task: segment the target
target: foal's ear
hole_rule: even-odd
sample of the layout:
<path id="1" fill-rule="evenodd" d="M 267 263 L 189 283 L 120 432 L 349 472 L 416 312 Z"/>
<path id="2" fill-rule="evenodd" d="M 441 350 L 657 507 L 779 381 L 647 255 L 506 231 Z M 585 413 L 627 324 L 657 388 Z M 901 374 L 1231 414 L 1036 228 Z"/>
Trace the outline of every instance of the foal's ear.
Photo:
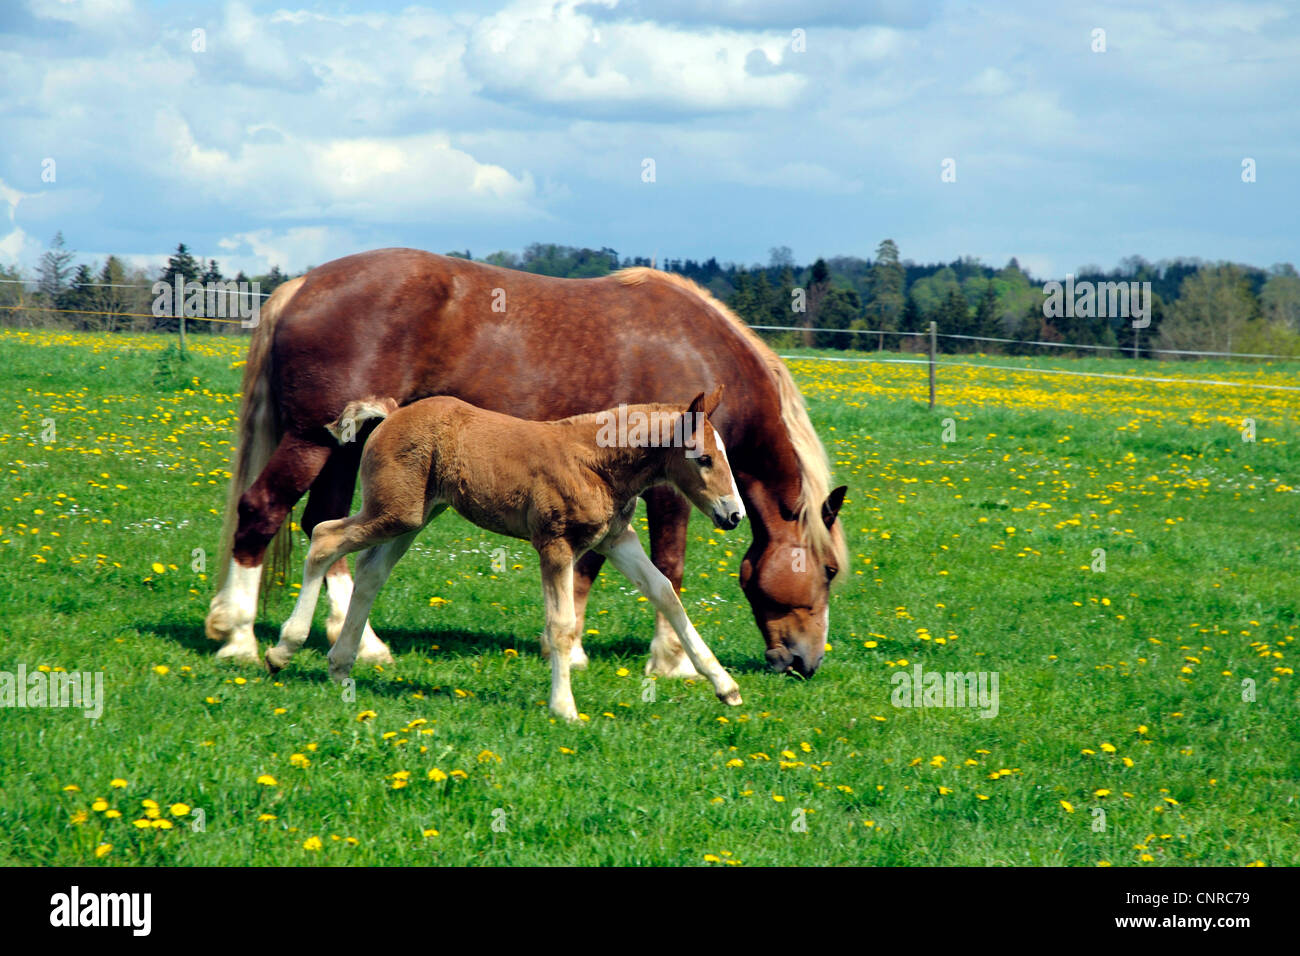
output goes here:
<path id="1" fill-rule="evenodd" d="M 692 401 L 686 410 L 688 414 L 702 415 L 707 418 L 719 405 L 724 388 L 724 386 L 720 385 L 707 395 L 703 392 L 699 393 Z"/>

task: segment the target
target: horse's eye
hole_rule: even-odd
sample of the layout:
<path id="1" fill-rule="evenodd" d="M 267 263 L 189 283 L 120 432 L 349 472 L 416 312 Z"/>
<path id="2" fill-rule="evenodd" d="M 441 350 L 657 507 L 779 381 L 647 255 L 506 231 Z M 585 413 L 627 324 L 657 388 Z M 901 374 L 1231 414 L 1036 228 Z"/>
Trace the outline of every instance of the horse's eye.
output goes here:
<path id="1" fill-rule="evenodd" d="M 698 458 L 698 463 L 701 468 L 711 468 L 713 462 L 711 456 L 707 455 L 703 455 Z"/>
<path id="2" fill-rule="evenodd" d="M 828 582 L 832 580 L 838 572 L 838 568 L 831 566 L 825 566 L 826 577 Z"/>

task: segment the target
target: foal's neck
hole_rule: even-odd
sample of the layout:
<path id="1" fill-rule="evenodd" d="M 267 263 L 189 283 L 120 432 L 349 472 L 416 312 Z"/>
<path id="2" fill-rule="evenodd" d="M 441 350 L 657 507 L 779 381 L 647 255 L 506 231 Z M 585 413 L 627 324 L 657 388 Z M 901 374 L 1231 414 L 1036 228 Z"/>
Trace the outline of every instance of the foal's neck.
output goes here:
<path id="1" fill-rule="evenodd" d="M 671 445 L 635 444 L 624 442 L 607 443 L 609 434 L 604 416 L 617 415 L 616 411 L 578 416 L 568 421 L 589 454 L 590 467 L 605 481 L 616 498 L 623 500 L 635 498 L 651 486 L 666 481 L 668 458 L 675 451 Z M 680 414 L 680 409 L 670 405 L 646 404 L 626 406 L 626 415 L 641 411 L 648 416 Z"/>

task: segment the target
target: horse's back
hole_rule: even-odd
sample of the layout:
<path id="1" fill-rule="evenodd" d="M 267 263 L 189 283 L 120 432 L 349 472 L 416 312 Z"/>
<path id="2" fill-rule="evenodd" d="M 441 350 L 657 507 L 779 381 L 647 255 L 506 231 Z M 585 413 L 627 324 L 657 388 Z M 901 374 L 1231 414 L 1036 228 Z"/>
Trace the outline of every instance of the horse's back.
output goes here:
<path id="1" fill-rule="evenodd" d="M 336 418 L 344 402 L 366 395 L 390 396 L 402 405 L 439 393 L 456 396 L 476 406 L 531 420 L 552 420 L 628 402 L 684 402 L 720 383 L 728 386 L 728 399 L 718 417 L 724 430 L 744 406 L 749 420 L 772 414 L 774 393 L 763 358 L 732 319 L 700 292 L 651 271 L 578 280 L 543 276 L 416 250 L 399 248 L 370 251 L 335 260 L 312 271 L 280 315 L 275 333 L 275 354 L 284 419 L 304 429 Z"/>

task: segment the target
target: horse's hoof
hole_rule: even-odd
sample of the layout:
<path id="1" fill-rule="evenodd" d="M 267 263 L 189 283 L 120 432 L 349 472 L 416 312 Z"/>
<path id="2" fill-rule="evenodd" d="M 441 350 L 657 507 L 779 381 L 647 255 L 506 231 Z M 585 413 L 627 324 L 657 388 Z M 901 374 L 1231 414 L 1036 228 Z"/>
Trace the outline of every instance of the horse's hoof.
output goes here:
<path id="1" fill-rule="evenodd" d="M 379 649 L 373 650 L 362 649 L 358 654 L 356 661 L 357 664 L 368 665 L 390 665 L 394 663 L 394 658 L 387 648 L 381 645 Z"/>
<path id="2" fill-rule="evenodd" d="M 651 657 L 647 662 L 644 672 L 646 676 L 653 676 L 677 679 L 699 679 L 703 678 L 696 670 L 688 657 L 683 656 L 680 660 L 670 663 Z"/>
<path id="3" fill-rule="evenodd" d="M 739 706 L 744 703 L 738 687 L 726 692 L 717 694 L 718 699 L 728 706 Z"/>

